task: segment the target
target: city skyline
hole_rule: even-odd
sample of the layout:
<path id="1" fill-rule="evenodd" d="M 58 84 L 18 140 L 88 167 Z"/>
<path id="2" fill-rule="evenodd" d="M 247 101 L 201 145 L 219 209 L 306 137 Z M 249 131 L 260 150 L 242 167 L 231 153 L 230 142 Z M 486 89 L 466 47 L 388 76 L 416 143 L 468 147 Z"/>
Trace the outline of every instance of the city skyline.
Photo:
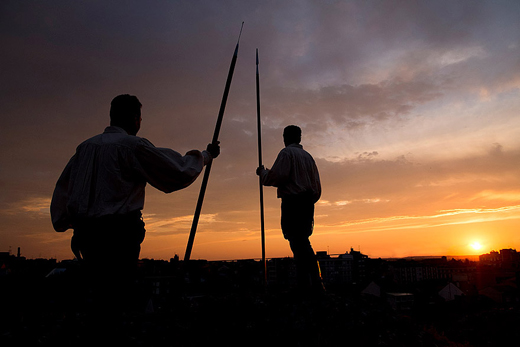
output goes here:
<path id="1" fill-rule="evenodd" d="M 483 249 L 520 248 L 520 117 L 520 68 L 517 55 L 520 48 L 520 3 L 513 1 L 479 2 L 452 1 L 422 2 L 333 1 L 325 3 L 313 1 L 214 3 L 106 3 L 44 3 L 33 1 L 0 3 L 0 36 L 5 52 L 0 58 L 3 80 L 0 97 L 3 108 L 0 135 L 0 218 L 0 242 L 5 249 L 21 247 L 24 257 L 70 259 L 70 232 L 55 234 L 50 221 L 49 206 L 54 184 L 79 143 L 103 131 L 108 124 L 109 103 L 114 96 L 125 93 L 136 95 L 143 104 L 141 135 L 159 147 L 167 147 L 183 153 L 191 149 L 204 149 L 211 140 L 230 62 L 241 25 L 244 21 L 237 63 L 220 134 L 221 154 L 213 166 L 193 248 L 192 259 L 244 259 L 261 257 L 260 218 L 257 166 L 255 75 L 255 50 L 259 51 L 264 165 L 270 168 L 283 144 L 282 128 L 293 123 L 303 127 L 302 145 L 316 158 L 324 191 L 316 207 L 315 228 L 311 241 L 316 251 L 327 250 L 333 255 L 360 248 L 364 254 L 385 258 L 427 255 L 476 255 Z M 190 188 L 166 195 L 148 186 L 144 214 L 147 232 L 140 257 L 162 259 L 184 254 L 202 176 Z M 291 251 L 279 228 L 279 201 L 274 188 L 264 187 L 267 258 L 291 256 Z"/>
<path id="2" fill-rule="evenodd" d="M 456 255 L 442 254 L 444 255 L 430 255 L 424 254 L 410 255 L 402 257 L 390 257 L 386 258 L 375 255 L 368 256 L 358 249 L 350 248 L 351 249 L 341 253 L 330 253 L 326 250 L 316 250 L 316 254 L 319 259 L 324 256 L 333 258 L 355 253 L 366 256 L 370 259 L 397 260 L 406 260 L 404 259 L 414 260 L 443 258 L 460 260 L 479 261 L 481 256 L 499 255 L 504 251 L 508 251 L 517 252 L 515 248 L 492 249 L 487 251 L 476 254 Z M 61 261 L 67 261 L 76 260 L 72 254 L 69 258 L 58 259 L 55 257 L 46 258 L 38 257 L 28 258 L 24 255 L 20 247 L 18 247 L 15 253 L 12 246 L 7 250 L 0 250 L 0 254 L 8 255 L 11 257 L 17 257 L 26 258 L 29 260 L 42 259 Z M 209 259 L 199 258 L 190 260 L 203 261 L 229 262 L 240 261 L 246 261 L 251 260 L 261 262 L 263 258 L 259 257 L 254 258 L 216 259 Z M 140 260 L 172 261 L 174 259 L 181 262 L 182 260 L 179 254 L 174 254 L 168 258 L 140 257 Z M 292 255 L 288 255 L 281 257 L 272 257 L 266 258 L 266 260 L 288 258 L 292 258 Z"/>

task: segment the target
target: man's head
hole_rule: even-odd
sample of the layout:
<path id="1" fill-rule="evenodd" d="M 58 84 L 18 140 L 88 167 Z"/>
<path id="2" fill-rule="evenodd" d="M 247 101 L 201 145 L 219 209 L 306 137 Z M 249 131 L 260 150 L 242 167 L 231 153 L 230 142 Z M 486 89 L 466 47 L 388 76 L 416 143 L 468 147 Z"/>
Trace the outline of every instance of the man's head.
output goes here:
<path id="1" fill-rule="evenodd" d="M 141 109 L 142 105 L 136 96 L 125 94 L 114 97 L 111 103 L 110 114 L 110 125 L 121 127 L 131 135 L 136 135 L 140 128 L 141 120 Z"/>
<path id="2" fill-rule="evenodd" d="M 287 146 L 291 144 L 299 144 L 301 141 L 301 128 L 297 126 L 294 125 L 290 125 L 286 127 L 285 128 L 283 133 L 284 143 Z"/>

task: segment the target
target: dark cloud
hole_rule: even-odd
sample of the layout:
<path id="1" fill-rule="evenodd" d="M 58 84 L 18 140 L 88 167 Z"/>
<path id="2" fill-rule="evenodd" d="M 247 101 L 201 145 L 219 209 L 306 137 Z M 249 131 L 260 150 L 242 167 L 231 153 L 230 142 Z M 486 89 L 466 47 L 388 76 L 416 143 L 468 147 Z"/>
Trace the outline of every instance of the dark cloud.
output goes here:
<path id="1" fill-rule="evenodd" d="M 393 79 L 377 84 L 327 86 L 316 90 L 283 90 L 269 91 L 268 99 L 274 101 L 274 106 L 283 104 L 286 108 L 281 111 L 267 104 L 266 117 L 282 118 L 289 119 L 295 116 L 302 122 L 311 122 L 317 119 L 321 122 L 328 120 L 332 121 L 332 125 L 341 126 L 356 127 L 368 124 L 372 122 L 391 119 L 395 121 L 410 114 L 413 109 L 417 106 L 442 96 L 442 90 L 432 82 L 422 81 L 403 81 L 399 79 Z"/>

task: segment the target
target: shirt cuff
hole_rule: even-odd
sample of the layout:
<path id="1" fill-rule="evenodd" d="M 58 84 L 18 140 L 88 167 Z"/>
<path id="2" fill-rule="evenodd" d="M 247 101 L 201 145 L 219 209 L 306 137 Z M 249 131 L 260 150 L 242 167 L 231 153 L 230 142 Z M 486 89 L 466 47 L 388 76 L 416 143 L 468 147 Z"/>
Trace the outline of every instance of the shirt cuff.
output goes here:
<path id="1" fill-rule="evenodd" d="M 202 153 L 204 160 L 204 165 L 206 165 L 213 159 L 211 155 L 208 151 L 204 150 L 203 149 Z"/>

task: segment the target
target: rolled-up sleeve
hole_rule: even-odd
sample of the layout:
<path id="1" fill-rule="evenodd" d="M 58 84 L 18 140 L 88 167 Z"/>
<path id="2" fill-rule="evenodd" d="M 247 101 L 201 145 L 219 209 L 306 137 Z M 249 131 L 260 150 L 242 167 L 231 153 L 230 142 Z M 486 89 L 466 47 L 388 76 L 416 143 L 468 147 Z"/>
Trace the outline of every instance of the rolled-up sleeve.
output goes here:
<path id="1" fill-rule="evenodd" d="M 284 184 L 289 180 L 291 169 L 291 160 L 289 156 L 282 150 L 278 155 L 271 169 L 267 170 L 263 170 L 260 175 L 261 179 L 263 185 L 267 186 L 271 186 L 278 187 Z"/>
<path id="2" fill-rule="evenodd" d="M 135 154 L 140 170 L 146 181 L 156 188 L 166 193 L 169 193 L 186 187 L 193 183 L 200 174 L 204 166 L 205 162 L 203 154 L 197 150 L 188 151 L 184 156 L 172 149 L 156 147 L 147 140 L 143 139 L 136 148 Z"/>

